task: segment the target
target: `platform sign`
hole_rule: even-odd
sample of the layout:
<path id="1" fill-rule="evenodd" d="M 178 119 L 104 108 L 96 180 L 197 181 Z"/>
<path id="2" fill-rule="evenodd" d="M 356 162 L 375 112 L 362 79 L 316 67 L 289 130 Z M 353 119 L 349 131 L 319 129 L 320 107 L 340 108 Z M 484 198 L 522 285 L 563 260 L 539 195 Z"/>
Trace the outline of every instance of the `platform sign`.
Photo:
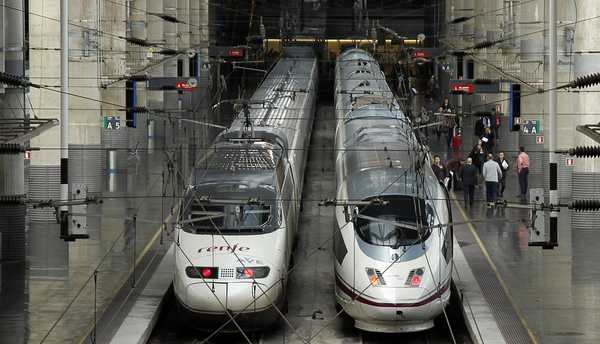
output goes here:
<path id="1" fill-rule="evenodd" d="M 118 116 L 105 116 L 103 119 L 103 127 L 104 129 L 113 130 L 118 130 L 121 128 L 120 117 Z"/>
<path id="2" fill-rule="evenodd" d="M 541 121 L 539 120 L 524 120 L 526 121 L 521 121 L 521 125 L 523 133 L 523 134 L 528 135 L 537 135 L 541 133 Z"/>
<path id="3" fill-rule="evenodd" d="M 544 136 L 536 136 L 536 144 L 543 144 L 544 142 Z"/>
<path id="4" fill-rule="evenodd" d="M 565 161 L 565 165 L 568 167 L 573 167 L 575 164 L 575 159 L 573 158 L 566 158 Z"/>
<path id="5" fill-rule="evenodd" d="M 475 89 L 473 84 L 465 83 L 457 83 L 452 85 L 451 86 L 451 91 L 454 93 L 460 93 L 473 94 Z"/>

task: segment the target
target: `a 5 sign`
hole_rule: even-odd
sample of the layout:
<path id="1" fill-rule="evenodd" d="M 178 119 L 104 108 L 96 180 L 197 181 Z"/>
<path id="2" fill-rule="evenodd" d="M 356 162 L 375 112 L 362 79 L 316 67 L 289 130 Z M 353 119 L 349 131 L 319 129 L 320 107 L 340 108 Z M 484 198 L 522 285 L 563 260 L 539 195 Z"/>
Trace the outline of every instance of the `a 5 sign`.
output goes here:
<path id="1" fill-rule="evenodd" d="M 117 130 L 121 128 L 120 117 L 118 116 L 105 116 L 103 119 L 103 127 L 104 129 L 113 130 Z"/>

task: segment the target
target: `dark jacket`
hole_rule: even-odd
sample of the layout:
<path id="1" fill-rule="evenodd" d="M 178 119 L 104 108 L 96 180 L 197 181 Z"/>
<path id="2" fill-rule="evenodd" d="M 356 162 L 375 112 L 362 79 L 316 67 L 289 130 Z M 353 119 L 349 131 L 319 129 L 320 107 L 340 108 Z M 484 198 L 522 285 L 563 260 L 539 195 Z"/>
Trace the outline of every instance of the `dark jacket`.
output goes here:
<path id="1" fill-rule="evenodd" d="M 432 167 L 434 173 L 438 179 L 438 180 L 443 182 L 446 177 L 448 177 L 448 173 L 446 168 L 442 166 L 442 167 L 439 166 L 434 164 Z"/>
<path id="2" fill-rule="evenodd" d="M 506 172 L 510 169 L 510 165 L 506 159 L 503 160 L 506 161 L 507 165 L 507 166 L 506 170 L 502 165 L 502 161 L 498 158 L 495 159 L 495 160 L 498 164 L 500 167 L 502 171 L 502 175 L 501 180 L 505 180 L 506 178 L 507 173 Z"/>
<path id="3" fill-rule="evenodd" d="M 463 185 L 464 186 L 476 185 L 477 183 L 477 176 L 478 170 L 476 166 L 472 164 L 471 165 L 465 164 L 462 168 L 461 172 L 460 174 Z"/>
<path id="4" fill-rule="evenodd" d="M 483 123 L 481 118 L 477 120 L 475 124 L 474 133 L 477 137 L 481 137 L 481 134 L 482 136 L 484 132 L 484 128 Z"/>
<path id="5" fill-rule="evenodd" d="M 485 150 L 482 151 L 484 152 L 480 152 L 476 145 L 472 150 L 469 155 L 469 157 L 471 157 L 473 161 L 473 165 L 480 166 L 483 164 L 485 157 Z"/>
<path id="6" fill-rule="evenodd" d="M 486 134 L 484 133 L 481 138 L 482 142 L 482 147 L 486 153 L 491 153 L 495 142 L 495 138 L 493 133 Z"/>

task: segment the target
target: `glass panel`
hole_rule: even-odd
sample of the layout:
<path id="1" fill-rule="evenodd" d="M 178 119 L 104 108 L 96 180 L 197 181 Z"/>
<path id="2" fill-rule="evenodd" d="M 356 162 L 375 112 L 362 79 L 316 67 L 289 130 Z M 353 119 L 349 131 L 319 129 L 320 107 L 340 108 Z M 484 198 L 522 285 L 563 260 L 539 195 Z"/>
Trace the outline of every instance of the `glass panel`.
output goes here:
<path id="1" fill-rule="evenodd" d="M 420 229 L 423 231 L 420 236 L 417 225 L 417 219 L 420 226 L 429 226 L 432 218 L 429 214 L 431 206 L 426 206 L 423 200 L 416 201 L 410 197 L 393 196 L 383 198 L 389 203 L 386 205 L 372 205 L 360 207 L 356 216 L 355 223 L 359 237 L 366 242 L 373 245 L 384 246 L 388 246 L 395 249 L 401 246 L 410 246 L 419 243 L 427 238 L 430 232 L 430 229 Z M 418 209 L 415 209 L 415 205 L 418 205 Z M 421 212 L 417 217 L 417 211 Z"/>

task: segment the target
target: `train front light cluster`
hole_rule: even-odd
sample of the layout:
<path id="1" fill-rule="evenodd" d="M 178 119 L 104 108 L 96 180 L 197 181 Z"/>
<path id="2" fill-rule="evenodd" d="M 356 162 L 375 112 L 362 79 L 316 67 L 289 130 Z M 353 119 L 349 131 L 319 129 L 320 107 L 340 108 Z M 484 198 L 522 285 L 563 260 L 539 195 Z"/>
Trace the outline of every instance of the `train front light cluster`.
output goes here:
<path id="1" fill-rule="evenodd" d="M 213 279 L 218 278 L 218 268 L 216 267 L 189 266 L 188 266 L 185 271 L 186 271 L 186 275 L 190 278 L 196 278 Z"/>
<path id="2" fill-rule="evenodd" d="M 262 267 L 238 267 L 236 270 L 236 278 L 239 279 L 244 279 L 263 278 L 267 277 L 270 271 L 269 267 L 264 266 Z"/>
<path id="3" fill-rule="evenodd" d="M 406 281 L 404 285 L 414 287 L 418 287 L 420 286 L 423 279 L 424 269 L 422 268 L 417 268 L 419 269 L 414 269 L 410 271 Z"/>
<path id="4" fill-rule="evenodd" d="M 386 285 L 386 283 L 381 272 L 379 270 L 372 268 L 366 267 L 366 271 L 369 281 L 372 286 L 379 286 Z"/>

